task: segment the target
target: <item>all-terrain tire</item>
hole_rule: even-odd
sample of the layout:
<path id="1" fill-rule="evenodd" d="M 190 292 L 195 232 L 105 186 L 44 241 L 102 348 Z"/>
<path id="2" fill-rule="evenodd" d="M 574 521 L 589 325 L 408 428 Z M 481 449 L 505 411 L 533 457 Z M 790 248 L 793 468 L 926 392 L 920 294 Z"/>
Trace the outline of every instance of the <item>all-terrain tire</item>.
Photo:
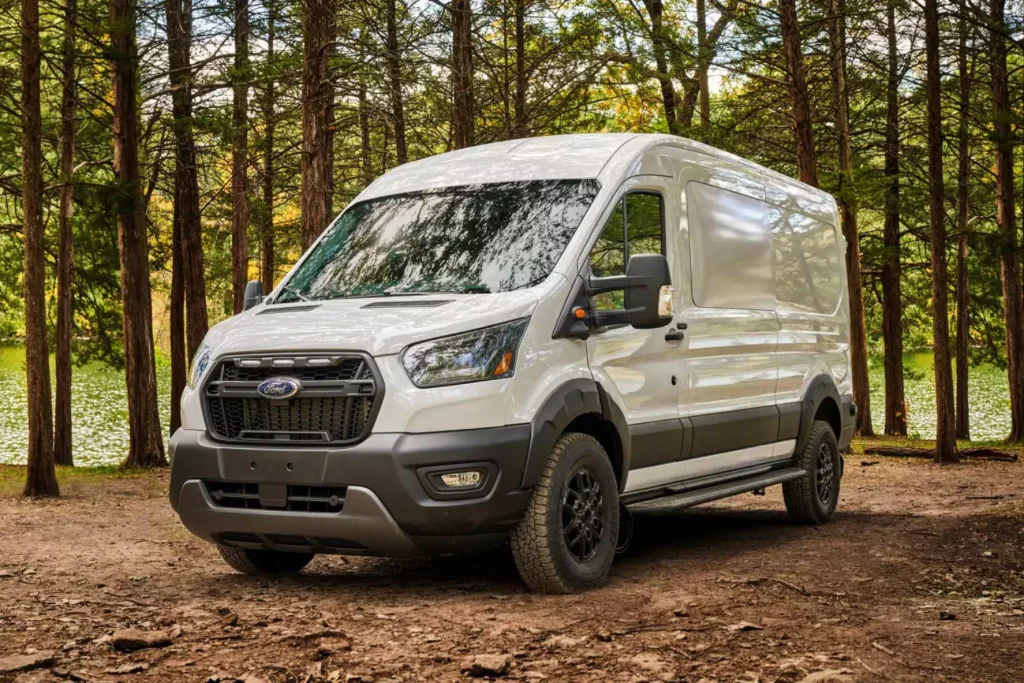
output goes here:
<path id="1" fill-rule="evenodd" d="M 524 517 L 511 535 L 511 548 L 519 573 L 530 588 L 543 593 L 563 594 L 583 591 L 600 585 L 606 577 L 614 558 L 619 519 L 618 484 L 608 456 L 598 441 L 589 435 L 578 433 L 566 433 L 556 441 L 542 472 Z M 590 500 L 575 508 L 590 520 L 590 526 L 572 526 L 573 511 L 576 500 Z M 587 546 L 574 534 L 581 528 L 590 528 L 592 532 L 586 539 Z M 588 496 L 577 496 L 581 480 L 591 482 Z M 578 540 L 571 549 L 566 537 L 565 525 L 571 526 L 568 533 Z M 593 495 L 595 482 L 598 488 L 599 501 Z M 593 531 L 598 521 L 601 529 L 599 534 Z M 589 546 L 589 552 L 580 550 Z"/>
<path id="2" fill-rule="evenodd" d="M 298 573 L 313 559 L 314 555 L 306 553 L 295 553 L 279 551 L 247 549 L 229 546 L 219 545 L 217 547 L 224 561 L 231 567 L 237 571 L 252 576 L 279 576 Z"/>
<path id="3" fill-rule="evenodd" d="M 801 523 L 818 525 L 829 521 L 835 511 L 838 502 L 842 468 L 841 456 L 836 437 L 830 425 L 826 421 L 815 420 L 812 424 L 801 452 L 797 454 L 794 464 L 807 472 L 803 477 L 783 483 L 784 502 L 790 518 Z"/>

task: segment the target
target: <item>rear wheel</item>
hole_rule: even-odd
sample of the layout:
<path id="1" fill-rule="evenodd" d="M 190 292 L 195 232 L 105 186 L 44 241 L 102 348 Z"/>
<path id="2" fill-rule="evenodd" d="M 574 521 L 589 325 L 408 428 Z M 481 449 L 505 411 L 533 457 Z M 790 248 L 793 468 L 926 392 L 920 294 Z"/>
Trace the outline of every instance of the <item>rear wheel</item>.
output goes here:
<path id="1" fill-rule="evenodd" d="M 218 549 L 224 561 L 231 567 L 237 571 L 251 576 L 277 576 L 298 573 L 313 559 L 314 555 L 307 553 L 294 553 L 278 551 L 247 549 L 229 546 L 217 545 Z"/>
<path id="2" fill-rule="evenodd" d="M 547 593 L 572 593 L 595 587 L 605 579 L 614 558 L 619 525 L 618 485 L 608 457 L 601 445 L 592 436 L 569 432 L 556 441 L 524 517 L 511 535 L 511 546 L 517 567 L 525 582 L 534 590 Z"/>
<path id="3" fill-rule="evenodd" d="M 842 463 L 836 436 L 827 422 L 817 420 L 812 423 L 802 450 L 798 455 L 795 464 L 807 472 L 804 476 L 783 484 L 784 499 L 789 516 L 800 523 L 821 524 L 831 519 L 838 503 Z"/>

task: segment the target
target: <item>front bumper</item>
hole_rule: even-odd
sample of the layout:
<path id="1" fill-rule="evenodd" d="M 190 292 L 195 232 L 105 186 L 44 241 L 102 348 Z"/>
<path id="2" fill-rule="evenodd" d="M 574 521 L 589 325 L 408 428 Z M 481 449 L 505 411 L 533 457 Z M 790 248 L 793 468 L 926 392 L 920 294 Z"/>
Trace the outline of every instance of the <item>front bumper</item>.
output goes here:
<path id="1" fill-rule="evenodd" d="M 222 443 L 197 430 L 177 430 L 171 441 L 172 461 L 170 499 L 186 528 L 210 542 L 229 542 L 243 547 L 392 556 L 410 556 L 468 549 L 501 541 L 520 520 L 533 492 L 521 489 L 531 433 L 529 424 L 496 428 L 419 434 L 375 433 L 357 445 L 342 448 L 253 446 Z M 341 511 L 336 513 L 297 512 L 271 508 L 247 509 L 221 506 L 210 494 L 205 482 L 265 485 L 268 490 L 282 485 L 347 487 Z M 445 495 L 431 489 L 427 473 L 464 463 L 485 466 L 489 475 L 480 491 Z"/>

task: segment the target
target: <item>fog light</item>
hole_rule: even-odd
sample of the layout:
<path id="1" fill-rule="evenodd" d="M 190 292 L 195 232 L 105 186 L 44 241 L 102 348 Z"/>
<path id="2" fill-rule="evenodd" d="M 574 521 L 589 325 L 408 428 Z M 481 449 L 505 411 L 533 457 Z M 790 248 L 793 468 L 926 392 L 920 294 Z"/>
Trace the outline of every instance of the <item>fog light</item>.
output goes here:
<path id="1" fill-rule="evenodd" d="M 484 474 L 479 470 L 471 470 L 469 471 L 453 472 L 441 474 L 440 479 L 442 483 L 446 488 L 453 489 L 472 488 L 480 485 Z"/>

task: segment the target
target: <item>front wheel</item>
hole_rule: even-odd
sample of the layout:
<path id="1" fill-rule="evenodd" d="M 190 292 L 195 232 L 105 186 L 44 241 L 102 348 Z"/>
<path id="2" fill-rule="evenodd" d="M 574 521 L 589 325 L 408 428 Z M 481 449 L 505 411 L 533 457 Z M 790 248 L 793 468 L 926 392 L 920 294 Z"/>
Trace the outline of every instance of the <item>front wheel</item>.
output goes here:
<path id="1" fill-rule="evenodd" d="M 586 590 L 600 585 L 606 577 L 614 558 L 619 525 L 618 486 L 609 458 L 598 441 L 586 434 L 570 433 L 561 436 L 555 443 L 523 519 L 512 533 L 511 546 L 517 567 L 524 581 L 535 591 L 562 594 Z"/>
<path id="2" fill-rule="evenodd" d="M 812 424 L 801 452 L 797 454 L 795 465 L 806 471 L 804 476 L 783 484 L 784 501 L 790 517 L 795 521 L 811 524 L 823 524 L 831 518 L 837 506 L 839 495 L 842 464 L 836 436 L 827 422 L 815 420 Z"/>

